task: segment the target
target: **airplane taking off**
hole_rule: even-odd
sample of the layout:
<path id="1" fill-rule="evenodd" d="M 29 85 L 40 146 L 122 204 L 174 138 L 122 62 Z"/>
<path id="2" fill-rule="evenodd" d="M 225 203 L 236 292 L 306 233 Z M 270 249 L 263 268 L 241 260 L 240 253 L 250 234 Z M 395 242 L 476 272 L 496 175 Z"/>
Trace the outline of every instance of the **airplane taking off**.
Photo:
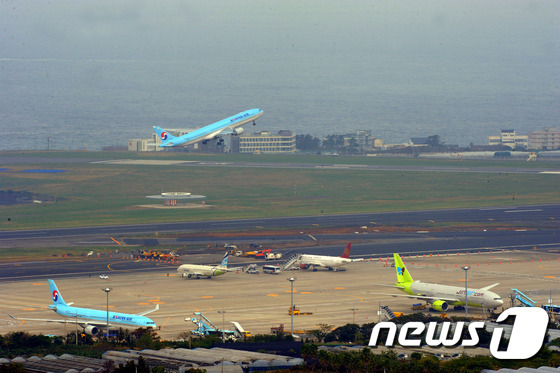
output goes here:
<path id="1" fill-rule="evenodd" d="M 48 281 L 53 302 L 53 304 L 48 307 L 58 314 L 66 318 L 67 320 L 19 318 L 9 315 L 12 319 L 22 320 L 41 321 L 63 323 L 75 323 L 81 326 L 86 334 L 95 335 L 101 330 L 106 330 L 107 324 L 107 311 L 84 308 L 72 307 L 73 302 L 69 303 L 65 302 L 54 281 L 49 279 Z M 154 309 L 136 314 L 130 314 L 114 312 L 109 312 L 109 330 L 116 330 L 120 328 L 134 329 L 141 328 L 155 328 L 156 324 L 150 318 L 143 316 L 159 309 L 159 303 Z"/>
<path id="2" fill-rule="evenodd" d="M 424 300 L 432 305 L 432 308 L 438 311 L 447 311 L 449 305 L 458 306 L 465 306 L 465 301 L 468 301 L 468 306 L 473 306 L 487 308 L 496 308 L 503 305 L 503 300 L 499 295 L 488 290 L 500 284 L 498 283 L 478 289 L 467 288 L 467 294 L 464 287 L 426 283 L 419 281 L 414 281 L 398 253 L 394 253 L 394 258 L 398 281 L 393 285 L 409 295 L 393 295 L 420 299 Z"/>
<path id="3" fill-rule="evenodd" d="M 177 272 L 181 273 L 181 276 L 189 278 L 194 277 L 198 279 L 201 277 L 205 277 L 210 278 L 216 276 L 222 275 L 230 271 L 232 271 L 227 268 L 229 256 L 229 252 L 226 252 L 221 263 L 218 265 L 206 265 L 184 264 L 177 268 Z"/>
<path id="4" fill-rule="evenodd" d="M 193 131 L 184 135 L 177 137 L 172 135 L 158 126 L 153 126 L 154 130 L 162 142 L 158 147 L 173 147 L 181 145 L 184 146 L 194 144 L 201 141 L 205 143 L 209 140 L 217 138 L 224 135 L 238 135 L 243 132 L 243 128 L 236 129 L 252 121 L 254 125 L 256 120 L 263 114 L 263 110 L 255 108 L 243 112 Z"/>
<path id="5" fill-rule="evenodd" d="M 317 271 L 317 267 L 324 267 L 330 270 L 337 270 L 341 267 L 349 263 L 357 261 L 363 261 L 363 259 L 350 259 L 351 243 L 348 243 L 345 249 L 340 257 L 317 255 L 312 255 L 304 254 L 300 255 L 297 261 L 300 265 L 300 269 L 306 269 L 313 266 L 313 271 Z"/>

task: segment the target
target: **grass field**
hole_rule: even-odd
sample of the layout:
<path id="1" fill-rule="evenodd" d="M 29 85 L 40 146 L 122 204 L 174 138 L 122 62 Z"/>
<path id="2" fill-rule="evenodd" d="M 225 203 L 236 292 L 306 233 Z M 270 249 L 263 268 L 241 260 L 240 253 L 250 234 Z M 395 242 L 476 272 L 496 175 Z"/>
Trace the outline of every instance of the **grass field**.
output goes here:
<path id="1" fill-rule="evenodd" d="M 558 162 L 484 161 L 456 161 L 413 159 L 392 159 L 301 156 L 190 155 L 181 153 L 157 154 L 86 152 L 27 152 L 23 153 L 2 153 L 0 168 L 9 168 L 0 173 L 0 190 L 23 190 L 57 197 L 58 201 L 53 203 L 0 206 L 0 229 L 16 229 L 202 220 L 344 213 L 533 204 L 560 202 L 559 175 L 540 174 L 378 171 L 362 171 L 348 170 L 214 167 L 140 166 L 81 163 L 66 163 L 65 159 L 99 160 L 121 158 L 144 159 L 168 159 L 261 162 L 374 164 L 381 165 L 476 167 L 523 167 L 558 168 Z M 148 200 L 144 196 L 158 194 L 162 191 L 183 191 L 206 195 L 209 209 L 157 209 L 136 207 L 140 205 L 162 203 L 155 200 Z M 52 168 L 68 170 L 62 173 L 22 173 L 18 171 L 31 168 Z M 41 158 L 41 162 L 20 164 L 9 160 L 20 157 L 35 159 Z"/>

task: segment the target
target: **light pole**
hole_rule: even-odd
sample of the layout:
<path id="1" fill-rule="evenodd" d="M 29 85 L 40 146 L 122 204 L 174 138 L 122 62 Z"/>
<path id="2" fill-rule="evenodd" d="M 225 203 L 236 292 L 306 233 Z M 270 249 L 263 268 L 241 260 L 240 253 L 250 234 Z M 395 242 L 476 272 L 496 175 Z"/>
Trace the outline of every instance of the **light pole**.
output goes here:
<path id="1" fill-rule="evenodd" d="M 102 289 L 107 295 L 107 329 L 106 336 L 108 342 L 109 340 L 109 294 L 112 289 L 112 288 L 107 287 L 107 288 Z"/>
<path id="2" fill-rule="evenodd" d="M 461 268 L 465 271 L 465 318 L 468 318 L 468 296 L 467 277 L 467 273 L 469 269 L 470 269 L 468 265 L 465 266 Z"/>
<path id="3" fill-rule="evenodd" d="M 222 343 L 225 343 L 224 333 L 225 325 L 225 315 L 226 311 L 225 310 L 219 311 L 220 310 L 216 311 L 221 314 L 222 314 Z"/>
<path id="4" fill-rule="evenodd" d="M 353 311 L 353 320 L 352 324 L 355 324 L 355 316 L 357 310 L 359 310 L 355 308 L 355 305 L 352 309 L 348 309 L 352 311 Z"/>
<path id="5" fill-rule="evenodd" d="M 290 310 L 291 318 L 291 335 L 293 338 L 293 318 L 294 314 L 293 297 L 293 284 L 296 279 L 292 277 L 287 280 L 290 281 L 291 285 L 291 306 Z"/>

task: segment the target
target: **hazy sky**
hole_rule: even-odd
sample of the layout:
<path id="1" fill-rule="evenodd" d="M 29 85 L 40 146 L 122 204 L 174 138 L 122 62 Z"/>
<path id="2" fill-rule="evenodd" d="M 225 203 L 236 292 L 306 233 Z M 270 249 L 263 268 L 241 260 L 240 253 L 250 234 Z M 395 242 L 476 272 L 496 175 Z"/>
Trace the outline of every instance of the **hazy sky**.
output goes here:
<path id="1" fill-rule="evenodd" d="M 505 57 L 518 57 L 523 54 L 538 57 L 558 57 L 560 13 L 560 2 L 543 0 L 529 1 L 353 1 L 349 4 L 341 1 L 275 1 L 271 0 L 177 1 L 110 0 L 32 1 L 4 0 L 0 3 L 1 51 L 3 57 L 22 58 L 82 58 L 161 59 L 188 58 L 196 53 L 223 58 L 228 54 L 233 59 L 290 53 L 301 54 L 300 58 L 305 58 L 307 53 L 324 56 L 351 53 L 351 59 L 375 50 L 380 53 L 415 52 L 430 54 L 498 53 Z"/>
<path id="2" fill-rule="evenodd" d="M 64 105 L 63 95 L 92 103 L 92 108 L 80 107 L 81 112 L 103 111 L 118 116 L 115 100 L 122 101 L 123 113 L 118 124 L 131 138 L 149 135 L 154 120 L 176 128 L 184 120 L 204 125 L 252 107 L 261 107 L 266 111 L 261 120 L 271 129 L 289 128 L 325 136 L 336 127 L 372 129 L 375 135 L 393 137 L 390 141 L 403 141 L 412 136 L 439 134 L 452 143 L 484 143 L 485 136 L 499 133 L 499 128 L 515 128 L 521 134 L 547 126 L 560 126 L 560 0 L 459 1 L 389 1 L 235 0 L 174 1 L 112 0 L 32 1 L 4 0 L 0 2 L 0 61 L 37 60 L 145 61 L 157 64 L 135 69 L 142 77 L 127 77 L 116 68 L 109 75 L 107 66 L 76 67 L 72 89 L 60 94 L 53 93 L 51 102 L 33 102 L 30 84 L 19 78 L 37 75 L 38 92 L 59 83 L 52 78 L 70 70 L 67 65 L 42 67 L 41 73 L 28 68 L 0 63 L 0 80 L 4 104 L 0 103 L 0 127 L 41 122 L 46 132 L 65 118 L 50 119 L 40 113 L 42 106 L 61 114 L 56 105 Z M 99 81 L 106 85 L 119 80 L 119 95 L 104 102 L 101 90 L 98 98 L 79 94 L 78 86 L 95 90 Z M 137 107 L 126 107 L 126 87 L 146 93 L 151 102 L 141 103 L 143 96 L 134 96 L 135 105 L 150 108 L 136 119 Z M 174 69 L 173 65 L 157 65 L 158 61 L 188 63 Z M 157 69 L 166 69 L 170 78 L 165 78 Z M 37 111 L 29 114 L 30 105 Z"/>

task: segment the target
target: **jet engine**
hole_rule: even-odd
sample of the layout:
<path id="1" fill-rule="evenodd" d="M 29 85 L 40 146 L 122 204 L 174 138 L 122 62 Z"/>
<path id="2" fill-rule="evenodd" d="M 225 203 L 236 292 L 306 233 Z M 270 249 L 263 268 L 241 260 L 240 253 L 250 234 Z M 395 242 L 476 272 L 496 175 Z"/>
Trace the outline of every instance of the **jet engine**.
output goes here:
<path id="1" fill-rule="evenodd" d="M 238 128 L 234 130 L 233 130 L 232 134 L 235 136 L 237 136 L 243 133 L 244 131 L 244 129 L 242 128 Z"/>
<path id="2" fill-rule="evenodd" d="M 300 269 L 304 270 L 309 268 L 309 265 L 307 264 L 300 264 Z"/>
<path id="3" fill-rule="evenodd" d="M 84 328 L 84 333 L 89 334 L 87 335 L 96 336 L 99 331 L 100 330 L 96 327 L 91 325 L 89 325 Z"/>
<path id="4" fill-rule="evenodd" d="M 434 301 L 432 304 L 432 308 L 438 311 L 442 311 L 444 312 L 448 310 L 449 306 L 447 302 L 443 301 Z"/>

